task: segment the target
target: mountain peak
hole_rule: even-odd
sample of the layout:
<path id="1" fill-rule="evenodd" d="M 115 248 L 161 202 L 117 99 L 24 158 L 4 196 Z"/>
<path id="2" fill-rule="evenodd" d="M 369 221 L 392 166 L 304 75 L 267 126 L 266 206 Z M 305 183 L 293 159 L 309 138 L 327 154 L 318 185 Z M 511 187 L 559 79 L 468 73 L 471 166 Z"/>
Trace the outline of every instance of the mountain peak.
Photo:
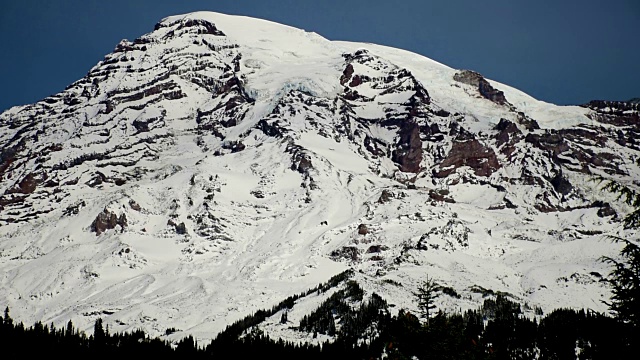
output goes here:
<path id="1" fill-rule="evenodd" d="M 629 209 L 601 191 L 591 180 L 595 175 L 630 183 L 639 177 L 638 114 L 600 102 L 583 107 L 566 107 L 545 103 L 473 71 L 453 69 L 417 54 L 378 45 L 330 41 L 312 33 L 263 20 L 200 12 L 164 18 L 151 33 L 121 43 L 86 75 L 59 94 L 0 114 L 0 268 L 7 276 L 0 280 L 0 300 L 27 322 L 39 320 L 89 325 L 100 315 L 117 331 L 143 327 L 155 334 L 165 328 L 189 329 L 208 339 L 235 320 L 316 285 L 349 268 L 367 293 L 374 291 L 399 308 L 415 309 L 411 291 L 427 273 L 464 296 L 439 300 L 440 309 L 472 308 L 488 291 L 504 293 L 548 310 L 560 305 L 604 309 L 600 298 L 608 293 L 597 274 L 607 273 L 599 258 L 617 251 L 603 236 L 621 232 L 619 216 Z"/>

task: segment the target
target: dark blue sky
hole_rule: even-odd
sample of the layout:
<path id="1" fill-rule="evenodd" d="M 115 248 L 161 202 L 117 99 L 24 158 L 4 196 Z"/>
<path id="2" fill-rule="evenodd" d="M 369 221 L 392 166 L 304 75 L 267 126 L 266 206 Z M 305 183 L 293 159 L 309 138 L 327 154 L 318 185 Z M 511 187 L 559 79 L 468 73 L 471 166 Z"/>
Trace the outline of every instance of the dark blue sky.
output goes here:
<path id="1" fill-rule="evenodd" d="M 126 0 L 67 0 L 53 1 L 31 0 L 0 0 L 0 112 L 14 105 L 31 103 L 62 90 L 69 84 L 83 76 L 124 38 L 131 40 L 153 29 L 154 24 L 165 16 L 200 10 L 207 10 L 262 18 L 317 32 L 328 39 L 370 42 L 411 50 L 453 67 L 473 69 L 492 79 L 514 86 L 540 99 L 560 104 L 580 104 L 592 99 L 627 99 L 640 96 L 640 0 L 411 0 L 407 1 L 349 0 L 273 0 L 269 1 L 213 0 L 160 0 L 148 1 Z"/>

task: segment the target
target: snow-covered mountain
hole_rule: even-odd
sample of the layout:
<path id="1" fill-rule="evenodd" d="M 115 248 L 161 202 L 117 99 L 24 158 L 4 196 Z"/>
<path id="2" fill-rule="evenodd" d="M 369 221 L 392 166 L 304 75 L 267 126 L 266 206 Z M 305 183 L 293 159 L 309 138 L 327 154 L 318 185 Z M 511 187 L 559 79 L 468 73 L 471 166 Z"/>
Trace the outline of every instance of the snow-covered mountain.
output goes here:
<path id="1" fill-rule="evenodd" d="M 354 270 L 353 277 L 368 294 L 375 292 L 399 309 L 416 310 L 413 292 L 426 275 L 455 290 L 461 297 L 441 296 L 437 307 L 450 311 L 475 307 L 487 293 L 503 292 L 533 308 L 577 307 L 605 311 L 609 291 L 601 280 L 610 270 L 598 260 L 602 255 L 615 256 L 619 249 L 605 235 L 622 233 L 620 217 L 630 210 L 592 181 L 599 176 L 636 186 L 640 178 L 639 103 L 594 101 L 582 107 L 547 104 L 472 71 L 453 69 L 414 53 L 377 45 L 330 41 L 313 33 L 258 19 L 201 12 L 165 18 L 151 32 L 131 42 L 124 40 L 82 78 L 62 92 L 31 105 L 11 108 L 0 116 L 0 305 L 9 306 L 15 319 L 61 324 L 69 320 L 87 329 L 98 316 L 115 331 L 143 328 L 156 336 L 171 327 L 179 330 L 173 337 L 191 334 L 201 339 L 211 338 L 231 322 L 310 288 L 349 268 Z M 319 293 L 299 299 L 287 317 L 293 325 L 331 293 Z M 279 336 L 296 339 L 310 337 L 271 320 L 263 328 Z"/>

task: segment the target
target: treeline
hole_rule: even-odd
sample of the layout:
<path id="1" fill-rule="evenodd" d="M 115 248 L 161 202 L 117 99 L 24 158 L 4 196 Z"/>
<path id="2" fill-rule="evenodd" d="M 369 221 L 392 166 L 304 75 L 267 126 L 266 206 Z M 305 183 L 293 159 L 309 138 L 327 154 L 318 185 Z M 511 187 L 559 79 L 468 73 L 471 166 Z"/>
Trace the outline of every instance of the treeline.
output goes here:
<path id="1" fill-rule="evenodd" d="M 621 359 L 636 358 L 640 339 L 635 338 L 632 326 L 611 317 L 591 311 L 567 309 L 558 309 L 546 315 L 532 318 L 524 314 L 520 305 L 502 294 L 486 299 L 480 308 L 460 314 L 437 313 L 430 320 L 428 325 L 413 314 L 401 310 L 397 316 L 391 316 L 383 299 L 374 293 L 367 301 L 363 301 L 362 292 L 356 282 L 348 281 L 344 289 L 337 291 L 309 315 L 302 318 L 297 329 L 314 335 L 319 333 L 334 336 L 335 341 L 314 345 L 296 345 L 286 341 L 272 339 L 255 328 L 246 330 L 245 335 L 231 339 L 227 336 L 223 342 L 214 340 L 205 350 L 212 358 L 232 356 L 247 358 L 266 355 L 281 358 L 327 359 L 379 359 L 384 353 L 390 359 L 485 359 L 489 360 L 510 359 Z M 350 306 L 360 301 L 360 306 Z"/>
<path id="2" fill-rule="evenodd" d="M 296 344 L 278 339 L 272 339 L 255 327 L 248 328 L 235 338 L 224 333 L 206 346 L 201 346 L 190 336 L 173 345 L 166 341 L 150 337 L 141 330 L 124 333 L 111 333 L 103 327 L 100 318 L 96 321 L 93 335 L 89 336 L 75 328 L 71 322 L 62 328 L 37 323 L 30 327 L 14 322 L 7 309 L 0 319 L 0 351 L 4 358 L 10 358 L 61 355 L 73 358 L 88 356 L 92 358 L 152 358 L 157 359 L 174 358 L 213 359 L 266 357 L 284 359 L 363 359 L 380 358 L 384 353 L 390 359 L 409 359 L 415 357 L 423 359 L 627 359 L 638 351 L 638 339 L 634 339 L 630 327 L 606 315 L 583 310 L 559 309 L 537 320 L 523 315 L 520 305 L 501 295 L 493 299 L 486 299 L 479 309 L 459 314 L 447 314 L 440 312 L 430 319 L 428 326 L 413 314 L 401 310 L 397 316 L 391 316 L 383 300 L 375 295 L 358 307 L 346 311 L 343 301 L 336 298 L 322 305 L 313 313 L 325 312 L 337 315 L 334 321 L 341 326 L 334 334 L 336 340 L 319 344 Z M 320 324 L 316 327 L 311 325 L 314 319 L 309 315 L 298 331 L 320 331 Z M 359 292 L 352 283 L 342 294 L 347 299 Z M 341 308 L 341 316 L 330 304 Z"/>
<path id="3" fill-rule="evenodd" d="M 499 295 L 494 299 L 486 299 L 482 307 L 459 314 L 446 314 L 439 312 L 429 322 L 429 326 L 425 326 L 415 315 L 401 311 L 398 316 L 382 323 L 380 336 L 378 340 L 382 342 L 391 358 L 409 358 L 415 356 L 421 359 L 622 359 L 631 358 L 632 348 L 638 339 L 632 338 L 630 329 L 625 324 L 605 315 L 584 310 L 558 309 L 537 320 L 524 315 L 519 304 L 513 302 L 503 295 Z"/>
<path id="4" fill-rule="evenodd" d="M 290 296 L 278 304 L 267 310 L 259 310 L 255 313 L 237 321 L 226 327 L 224 331 L 217 335 L 212 343 L 226 343 L 241 336 L 245 332 L 253 327 L 258 325 L 270 317 L 281 311 L 285 310 L 281 321 L 285 324 L 287 311 L 293 308 L 296 301 L 315 293 L 319 295 L 327 291 L 332 288 L 336 287 L 348 279 L 353 275 L 353 270 L 349 269 L 330 278 L 326 283 L 322 283 L 302 293 Z"/>
<path id="5" fill-rule="evenodd" d="M 123 333 L 110 333 L 108 329 L 103 328 L 101 318 L 95 322 L 93 335 L 89 336 L 75 327 L 70 320 L 65 327 L 57 328 L 52 324 L 48 325 L 38 322 L 27 328 L 22 322 L 17 323 L 10 317 L 9 308 L 5 308 L 4 316 L 0 316 L 0 352 L 2 359 L 16 359 L 21 358 L 32 359 L 48 357 L 59 355 L 72 358 L 84 357 L 101 359 L 105 358 L 139 358 L 154 357 L 160 359 L 165 358 L 169 355 L 181 356 L 190 350 L 194 344 L 189 344 L 190 337 L 181 341 L 175 348 L 168 342 L 160 339 L 147 336 L 145 332 L 141 330 Z"/>

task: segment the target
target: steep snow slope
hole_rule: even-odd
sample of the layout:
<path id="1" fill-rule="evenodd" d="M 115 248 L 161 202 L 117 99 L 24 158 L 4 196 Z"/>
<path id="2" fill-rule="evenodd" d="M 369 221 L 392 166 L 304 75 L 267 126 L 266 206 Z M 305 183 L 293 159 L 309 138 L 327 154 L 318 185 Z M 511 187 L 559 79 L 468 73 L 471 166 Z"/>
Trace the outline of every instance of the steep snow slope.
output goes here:
<path id="1" fill-rule="evenodd" d="M 439 307 L 452 311 L 476 306 L 488 292 L 502 292 L 546 311 L 563 305 L 604 311 L 608 291 L 600 279 L 609 271 L 598 257 L 618 253 L 605 235 L 622 233 L 618 215 L 629 211 L 590 181 L 597 175 L 632 184 L 639 177 L 638 108 L 616 112 L 618 104 L 563 107 L 545 103 L 473 72 L 455 70 L 416 54 L 377 45 L 329 41 L 316 34 L 262 20 L 202 12 L 165 18 L 154 31 L 134 41 L 123 41 L 85 76 L 62 92 L 35 104 L 13 108 L 0 115 L 0 272 L 0 304 L 10 306 L 14 317 L 27 321 L 72 322 L 88 329 L 99 316 L 117 332 L 141 327 L 155 335 L 169 328 L 181 329 L 173 338 L 189 334 L 208 339 L 233 321 L 311 287 L 350 267 L 367 293 L 376 292 L 397 308 L 416 310 L 412 293 L 427 274 L 457 291 L 462 298 L 441 297 Z M 313 297 L 300 300 L 291 318 L 298 319 L 322 300 Z M 304 337 L 271 321 L 264 328 L 292 339 Z"/>

